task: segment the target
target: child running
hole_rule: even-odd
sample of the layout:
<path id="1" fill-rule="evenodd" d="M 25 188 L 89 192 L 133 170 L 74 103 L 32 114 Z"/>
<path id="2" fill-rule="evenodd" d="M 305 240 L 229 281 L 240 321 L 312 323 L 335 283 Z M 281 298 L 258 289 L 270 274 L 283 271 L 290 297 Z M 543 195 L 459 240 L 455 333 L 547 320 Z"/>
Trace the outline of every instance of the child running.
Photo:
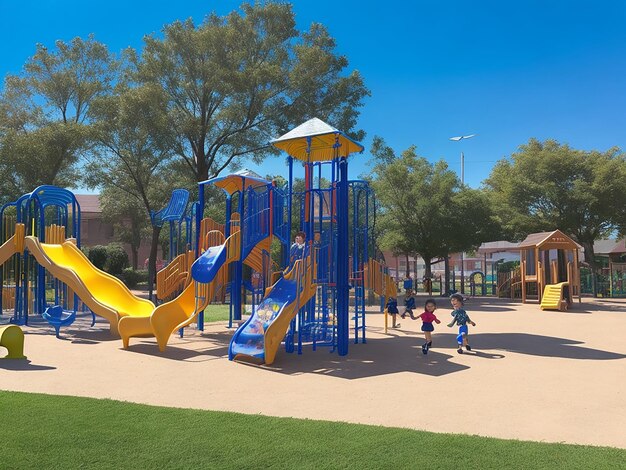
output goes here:
<path id="1" fill-rule="evenodd" d="M 467 313 L 463 308 L 464 304 L 462 295 L 458 294 L 454 294 L 450 296 L 452 306 L 454 309 L 452 313 L 453 321 L 446 326 L 453 327 L 456 323 L 459 327 L 459 334 L 457 338 L 458 347 L 457 351 L 459 354 L 463 354 L 463 344 L 468 351 L 471 351 L 468 338 L 468 329 L 467 322 L 473 326 L 477 325 L 470 319 Z"/>
<path id="2" fill-rule="evenodd" d="M 422 351 L 425 356 L 428 352 L 428 351 L 432 346 L 432 333 L 434 330 L 433 321 L 438 324 L 442 322 L 435 316 L 434 311 L 437 309 L 435 300 L 431 298 L 428 298 L 425 303 L 424 312 L 415 318 L 421 318 L 423 323 L 421 329 L 425 334 L 426 343 L 422 347 Z"/>
<path id="3" fill-rule="evenodd" d="M 412 289 L 407 289 L 405 297 L 405 309 L 401 316 L 402 319 L 405 319 L 407 313 L 410 315 L 411 319 L 416 319 L 414 316 L 413 311 L 416 307 L 416 300 L 414 295 Z"/>
<path id="4" fill-rule="evenodd" d="M 397 300 L 391 297 L 390 297 L 387 302 L 387 313 L 391 315 L 392 317 L 392 328 L 399 328 L 401 324 L 397 323 L 396 323 L 398 311 L 397 302 Z"/>

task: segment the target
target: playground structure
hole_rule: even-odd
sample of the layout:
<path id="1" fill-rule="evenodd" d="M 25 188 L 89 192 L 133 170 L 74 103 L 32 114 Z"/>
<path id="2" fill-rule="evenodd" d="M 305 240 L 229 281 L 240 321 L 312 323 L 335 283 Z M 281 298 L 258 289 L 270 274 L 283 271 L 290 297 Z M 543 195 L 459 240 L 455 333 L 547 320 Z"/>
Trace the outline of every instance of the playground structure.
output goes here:
<path id="1" fill-rule="evenodd" d="M 578 264 L 578 251 L 581 247 L 569 237 L 559 230 L 549 232 L 542 232 L 528 235 L 519 245 L 521 262 L 520 269 L 521 297 L 523 303 L 534 298 L 539 302 L 542 309 L 552 309 L 565 310 L 570 307 L 575 297 L 581 302 L 580 287 L 580 276 Z"/>
<path id="2" fill-rule="evenodd" d="M 24 195 L 14 202 L 5 205 L 0 208 L 0 217 L 3 226 L 1 239 L 6 240 L 10 234 L 14 233 L 15 240 L 21 240 L 20 244 L 10 256 L 1 260 L 2 302 L 3 310 L 13 310 L 10 322 L 19 325 L 27 325 L 30 314 L 42 315 L 47 310 L 49 301 L 57 307 L 54 318 L 44 315 L 51 324 L 58 323 L 55 328 L 71 324 L 78 309 L 82 307 L 74 291 L 58 278 L 53 277 L 27 248 L 30 239 L 35 238 L 46 245 L 60 243 L 67 237 L 80 247 L 80 207 L 74 196 L 70 191 L 45 184 Z"/>
<path id="3" fill-rule="evenodd" d="M 13 271 L 15 308 L 11 323 L 28 324 L 29 314 L 41 314 L 57 331 L 74 320 L 80 299 L 93 315 L 101 316 L 109 322 L 111 334 L 121 336 L 124 348 L 128 348 L 132 337 L 154 336 L 161 351 L 165 349 L 172 334 L 195 322 L 201 331 L 204 323 L 203 311 L 214 299 L 230 297 L 230 324 L 240 322 L 229 347 L 229 358 L 272 363 L 283 339 L 286 351 L 302 353 L 303 343 L 312 343 L 314 349 L 325 345 L 340 355 L 347 355 L 352 321 L 355 343 L 365 342 L 365 304 L 367 291 L 373 291 L 381 297 L 381 311 L 388 296 L 397 297 L 396 287 L 385 266 L 370 258 L 373 248 L 369 235 L 373 223 L 374 195 L 366 181 L 348 179 L 348 155 L 364 150 L 362 146 L 318 119 L 312 119 L 272 143 L 288 152 L 289 180 L 285 188 L 244 172 L 212 179 L 199 184 L 199 201 L 189 208 L 189 192 L 175 189 L 167 207 L 151 215 L 152 224 L 170 227 L 169 265 L 157 274 L 157 298 L 163 302 L 156 307 L 151 301 L 135 297 L 120 280 L 94 267 L 80 249 L 80 209 L 72 192 L 51 186 L 40 187 L 7 207 L 15 207 L 14 234 L 3 236 L 0 265 L 11 259 L 15 266 Z M 220 224 L 205 215 L 205 189 L 209 185 L 219 188 L 226 194 L 225 223 Z M 307 244 L 301 259 L 290 259 L 290 240 L 298 229 L 307 234 Z M 297 161 L 304 168 L 304 189 L 295 191 L 294 168 Z M 250 296 L 253 310 L 247 321 L 241 324 L 245 303 Z M 54 301 L 50 297 L 50 289 L 54 289 Z"/>
<path id="4" fill-rule="evenodd" d="M 191 228 L 187 214 L 189 203 L 189 191 L 182 189 L 174 190 L 166 207 L 158 211 L 152 211 L 150 215 L 152 227 L 163 227 L 166 223 L 169 228 L 169 245 L 165 261 L 167 265 L 156 273 L 156 298 L 161 301 L 170 300 L 180 294 L 186 276 L 195 257 L 189 245 L 191 241 Z M 149 279 L 155 279 L 154 273 L 149 272 Z"/>
<path id="5" fill-rule="evenodd" d="M 365 342 L 365 304 L 366 272 L 371 249 L 369 237 L 370 213 L 374 207 L 373 195 L 366 181 L 348 180 L 348 155 L 362 151 L 363 147 L 335 129 L 318 119 L 311 119 L 271 143 L 288 153 L 288 180 L 286 189 L 270 186 L 271 227 L 281 244 L 283 275 L 268 289 L 248 320 L 240 326 L 230 343 L 229 358 L 271 364 L 284 337 L 286 351 L 302 353 L 303 342 L 312 343 L 313 349 L 324 345 L 340 355 L 347 355 L 350 332 L 350 320 L 353 319 L 354 343 Z M 291 265 L 289 259 L 289 239 L 297 228 L 306 234 L 307 244 L 303 257 Z M 294 165 L 301 164 L 304 170 L 304 190 L 294 190 Z M 352 300 L 353 311 L 350 315 L 350 287 L 354 289 Z M 264 239 L 265 233 L 257 230 L 259 240 Z M 237 316 L 239 303 L 233 302 Z M 295 217 L 299 222 L 297 227 L 292 226 Z M 246 225 L 247 216 L 241 224 Z"/>

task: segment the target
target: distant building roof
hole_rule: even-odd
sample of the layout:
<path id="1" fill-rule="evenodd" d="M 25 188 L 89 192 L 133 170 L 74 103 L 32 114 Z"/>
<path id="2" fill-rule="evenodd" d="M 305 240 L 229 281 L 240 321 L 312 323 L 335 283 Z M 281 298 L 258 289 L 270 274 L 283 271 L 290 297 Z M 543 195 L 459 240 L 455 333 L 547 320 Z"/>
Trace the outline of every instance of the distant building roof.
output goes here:
<path id="1" fill-rule="evenodd" d="M 600 240 L 596 240 L 593 246 L 595 255 L 606 255 L 612 252 L 613 248 L 614 249 L 618 243 L 615 241 L 617 240 L 604 239 Z M 622 245 L 623 247 L 623 240 Z"/>
<path id="2" fill-rule="evenodd" d="M 485 254 L 505 252 L 515 252 L 519 251 L 518 243 L 514 243 L 506 241 L 495 241 L 491 242 L 486 242 L 481 244 L 476 253 Z"/>
<path id="3" fill-rule="evenodd" d="M 100 203 L 100 196 L 96 194 L 83 195 L 77 194 L 75 196 L 80 206 L 81 212 L 86 213 L 101 213 L 102 209 Z"/>
<path id="4" fill-rule="evenodd" d="M 617 241 L 609 253 L 614 254 L 626 253 L 626 239 L 622 239 L 618 241 Z"/>

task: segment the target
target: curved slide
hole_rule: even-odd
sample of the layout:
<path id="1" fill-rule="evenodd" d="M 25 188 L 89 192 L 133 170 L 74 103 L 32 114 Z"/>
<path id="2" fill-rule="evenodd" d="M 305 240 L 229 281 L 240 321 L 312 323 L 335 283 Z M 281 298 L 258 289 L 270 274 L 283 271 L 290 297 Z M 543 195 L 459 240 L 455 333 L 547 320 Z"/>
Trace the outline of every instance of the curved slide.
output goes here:
<path id="1" fill-rule="evenodd" d="M 172 333 L 192 323 L 196 316 L 206 308 L 213 296 L 215 285 L 214 280 L 220 271 L 239 258 L 238 232 L 226 240 L 224 244 L 211 247 L 206 251 L 192 264 L 191 271 L 193 278 L 189 284 L 178 297 L 157 307 L 149 317 L 126 317 L 121 319 L 119 323 L 119 331 L 123 341 L 124 348 L 128 348 L 130 337 L 146 337 L 155 336 L 161 353 L 165 350 Z"/>
<path id="2" fill-rule="evenodd" d="M 25 248 L 34 256 L 38 263 L 48 270 L 52 275 L 69 286 L 95 314 L 104 318 L 110 323 L 111 334 L 118 335 L 118 324 L 120 319 L 126 317 L 149 317 L 155 309 L 154 304 L 148 300 L 136 297 L 130 291 L 119 279 L 95 267 L 76 245 L 69 240 L 61 244 L 49 244 L 41 243 L 37 237 L 27 236 L 25 240 Z"/>
<path id="3" fill-rule="evenodd" d="M 261 302 L 251 317 L 235 332 L 229 347 L 229 360 L 249 360 L 255 362 L 263 362 L 268 365 L 273 363 L 279 347 L 286 333 L 290 323 L 303 305 L 315 294 L 317 286 L 311 282 L 313 269 L 309 261 L 308 268 L 303 269 L 303 260 L 298 260 L 289 272 L 275 283 Z"/>

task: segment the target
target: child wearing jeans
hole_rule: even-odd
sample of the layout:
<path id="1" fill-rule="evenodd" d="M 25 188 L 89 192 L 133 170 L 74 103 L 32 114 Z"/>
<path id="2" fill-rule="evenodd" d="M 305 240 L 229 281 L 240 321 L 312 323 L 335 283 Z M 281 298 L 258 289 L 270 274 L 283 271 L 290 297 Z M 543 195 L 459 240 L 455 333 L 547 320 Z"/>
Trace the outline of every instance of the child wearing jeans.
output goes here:
<path id="1" fill-rule="evenodd" d="M 412 289 L 407 289 L 405 297 L 405 309 L 401 316 L 402 319 L 405 319 L 407 313 L 410 315 L 411 319 L 415 319 L 413 311 L 416 307 L 416 300 L 414 295 Z"/>
<path id="2" fill-rule="evenodd" d="M 422 347 L 422 351 L 425 356 L 428 352 L 428 351 L 432 345 L 432 333 L 434 330 L 433 321 L 438 324 L 442 322 L 435 316 L 434 312 L 436 309 L 436 303 L 434 299 L 428 298 L 425 303 L 424 312 L 415 318 L 418 319 L 420 317 L 423 323 L 421 329 L 425 334 L 426 343 Z"/>
<path id="3" fill-rule="evenodd" d="M 450 296 L 452 306 L 454 309 L 452 313 L 453 321 L 446 326 L 453 327 L 456 323 L 459 327 L 459 334 L 457 338 L 458 347 L 457 351 L 460 355 L 463 353 L 463 344 L 468 351 L 471 351 L 468 338 L 469 333 L 467 324 L 476 325 L 469 317 L 467 313 L 463 308 L 464 304 L 462 295 L 458 294 L 454 294 Z"/>

